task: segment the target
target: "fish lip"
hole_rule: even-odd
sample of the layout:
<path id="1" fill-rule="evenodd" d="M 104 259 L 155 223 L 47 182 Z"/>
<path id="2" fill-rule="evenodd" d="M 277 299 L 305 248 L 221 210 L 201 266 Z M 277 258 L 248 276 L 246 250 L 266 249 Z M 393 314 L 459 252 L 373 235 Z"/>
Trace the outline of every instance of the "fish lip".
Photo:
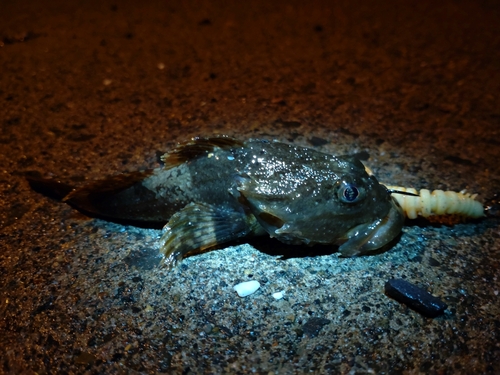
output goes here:
<path id="1" fill-rule="evenodd" d="M 401 231 L 404 223 L 404 214 L 402 209 L 395 199 L 391 198 L 389 213 L 384 217 L 369 223 L 362 224 L 355 227 L 348 231 L 347 236 L 348 240 L 338 248 L 342 255 L 347 257 L 360 255 L 375 251 L 385 246 L 397 237 Z"/>

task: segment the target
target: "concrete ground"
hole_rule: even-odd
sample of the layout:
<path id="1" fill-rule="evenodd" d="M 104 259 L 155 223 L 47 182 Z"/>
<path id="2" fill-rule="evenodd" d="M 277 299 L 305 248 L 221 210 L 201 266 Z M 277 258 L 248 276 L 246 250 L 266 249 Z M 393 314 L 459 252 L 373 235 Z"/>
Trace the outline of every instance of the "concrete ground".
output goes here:
<path id="1" fill-rule="evenodd" d="M 253 137 L 280 140 L 336 154 L 368 152 L 368 164 L 381 181 L 410 187 L 475 191 L 483 203 L 500 191 L 500 7 L 497 1 L 261 1 L 244 2 L 3 0 L 0 9 L 0 373 L 203 373 L 488 374 L 500 374 L 500 282 L 499 278 L 500 226 L 496 217 L 451 226 L 408 222 L 398 242 L 384 254 L 350 259 L 340 258 L 335 249 L 297 249 L 266 238 L 187 258 L 171 272 L 159 267 L 158 242 L 161 230 L 127 226 L 87 217 L 68 206 L 32 191 L 24 178 L 26 171 L 79 184 L 113 174 L 158 166 L 158 155 L 195 135 L 229 134 L 242 139 Z M 397 276 L 422 286 L 448 304 L 448 311 L 440 318 L 428 319 L 383 294 L 384 282 Z M 255 294 L 240 299 L 231 288 L 239 282 L 254 279 L 263 285 Z M 284 298 L 276 301 L 271 294 L 284 290 Z"/>

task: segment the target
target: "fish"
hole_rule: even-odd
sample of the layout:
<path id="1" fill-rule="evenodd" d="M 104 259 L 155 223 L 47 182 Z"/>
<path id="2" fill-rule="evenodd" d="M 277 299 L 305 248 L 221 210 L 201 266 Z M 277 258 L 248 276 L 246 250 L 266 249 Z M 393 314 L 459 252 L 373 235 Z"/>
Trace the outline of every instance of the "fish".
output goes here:
<path id="1" fill-rule="evenodd" d="M 335 156 L 309 148 L 280 142 L 257 139 L 243 141 L 227 136 L 197 137 L 179 145 L 161 157 L 163 167 L 112 176 L 77 187 L 49 179 L 27 177 L 34 190 L 49 192 L 61 196 L 62 200 L 85 214 L 110 220 L 164 225 L 159 247 L 166 267 L 175 267 L 189 252 L 206 250 L 234 240 L 256 236 L 268 235 L 286 244 L 311 246 L 317 244 L 337 246 L 341 255 L 347 257 L 365 254 L 379 250 L 391 243 L 400 233 L 404 223 L 404 214 L 400 205 L 390 196 L 393 192 L 365 170 L 365 166 L 357 157 L 348 155 Z"/>

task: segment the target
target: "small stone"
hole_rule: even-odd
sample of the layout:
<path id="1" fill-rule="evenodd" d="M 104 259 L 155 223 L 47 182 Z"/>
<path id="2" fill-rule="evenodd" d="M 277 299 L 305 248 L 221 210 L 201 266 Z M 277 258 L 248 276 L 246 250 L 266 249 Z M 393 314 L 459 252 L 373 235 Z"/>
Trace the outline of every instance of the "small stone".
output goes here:
<path id="1" fill-rule="evenodd" d="M 243 282 L 238 284 L 234 286 L 234 289 L 240 297 L 245 297 L 252 294 L 257 290 L 259 289 L 260 285 L 260 283 L 255 280 L 251 280 L 253 281 Z"/>
<path id="2" fill-rule="evenodd" d="M 293 323 L 295 320 L 295 314 L 289 314 L 285 317 L 286 321 L 287 319 L 288 321 Z"/>
<path id="3" fill-rule="evenodd" d="M 399 302 L 406 304 L 410 308 L 427 317 L 432 318 L 442 315 L 448 306 L 438 298 L 432 295 L 425 290 L 402 279 L 391 279 L 385 283 L 385 294 Z"/>
<path id="4" fill-rule="evenodd" d="M 75 363 L 78 364 L 88 365 L 94 363 L 96 359 L 96 357 L 92 354 L 87 352 L 83 352 L 75 358 Z"/>
<path id="5" fill-rule="evenodd" d="M 280 291 L 280 292 L 273 293 L 272 295 L 274 299 L 278 300 L 283 298 L 284 296 L 284 291 Z"/>
<path id="6" fill-rule="evenodd" d="M 324 318 L 316 317 L 312 317 L 314 318 L 309 319 L 303 326 L 302 328 L 304 333 L 308 336 L 312 338 L 317 336 L 319 332 L 323 327 L 331 322 L 331 320 Z"/>

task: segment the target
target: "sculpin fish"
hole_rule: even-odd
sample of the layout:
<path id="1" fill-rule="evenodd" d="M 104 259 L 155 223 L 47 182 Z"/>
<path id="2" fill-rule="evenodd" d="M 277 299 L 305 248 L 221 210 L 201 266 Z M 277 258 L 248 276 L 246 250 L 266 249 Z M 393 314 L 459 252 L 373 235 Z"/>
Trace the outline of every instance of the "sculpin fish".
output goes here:
<path id="1" fill-rule="evenodd" d="M 146 223 L 166 223 L 161 241 L 161 251 L 165 256 L 165 264 L 171 267 L 190 251 L 207 249 L 240 238 L 267 234 L 287 244 L 327 244 L 340 245 L 339 250 L 343 256 L 353 256 L 377 250 L 389 243 L 400 233 L 404 219 L 403 212 L 386 187 L 378 182 L 375 177 L 367 174 L 363 165 L 357 158 L 350 156 L 332 156 L 312 149 L 276 142 L 261 140 L 240 141 L 229 137 L 195 138 L 161 157 L 165 165 L 157 169 L 114 176 L 76 188 L 46 179 L 29 179 L 32 187 L 52 190 L 64 196 L 63 200 L 86 214 L 113 220 L 129 220 Z"/>

